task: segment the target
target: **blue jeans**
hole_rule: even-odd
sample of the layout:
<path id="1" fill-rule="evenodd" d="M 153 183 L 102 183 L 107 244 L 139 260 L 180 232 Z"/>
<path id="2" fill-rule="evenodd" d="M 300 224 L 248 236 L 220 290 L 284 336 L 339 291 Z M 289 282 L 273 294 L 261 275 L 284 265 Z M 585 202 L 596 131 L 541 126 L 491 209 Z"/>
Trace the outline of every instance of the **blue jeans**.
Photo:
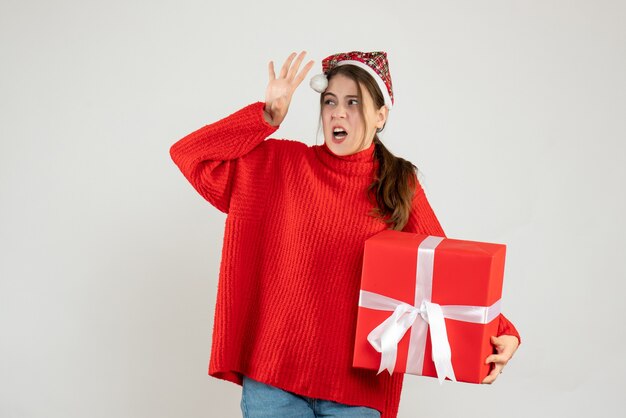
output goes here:
<path id="1" fill-rule="evenodd" d="M 244 375 L 243 379 L 242 398 L 240 404 L 244 418 L 313 418 L 317 417 L 350 418 L 380 418 L 380 413 L 375 409 L 363 406 L 352 406 L 331 401 L 301 396 L 251 379 Z"/>

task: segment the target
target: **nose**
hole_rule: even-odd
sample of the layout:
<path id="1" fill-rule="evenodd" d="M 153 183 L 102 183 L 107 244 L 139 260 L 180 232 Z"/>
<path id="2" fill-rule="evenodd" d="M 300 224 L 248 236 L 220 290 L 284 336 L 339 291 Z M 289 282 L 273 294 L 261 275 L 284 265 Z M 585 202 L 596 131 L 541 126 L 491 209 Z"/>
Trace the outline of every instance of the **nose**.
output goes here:
<path id="1" fill-rule="evenodd" d="M 344 106 L 340 104 L 338 104 L 334 109 L 331 116 L 333 119 L 336 118 L 344 118 L 346 114 Z"/>

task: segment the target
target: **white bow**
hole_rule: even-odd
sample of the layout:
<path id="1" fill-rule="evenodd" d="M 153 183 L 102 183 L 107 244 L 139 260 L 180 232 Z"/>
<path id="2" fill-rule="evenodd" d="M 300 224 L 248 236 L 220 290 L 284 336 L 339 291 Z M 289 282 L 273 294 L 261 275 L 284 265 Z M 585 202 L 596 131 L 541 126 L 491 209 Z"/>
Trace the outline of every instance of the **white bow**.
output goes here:
<path id="1" fill-rule="evenodd" d="M 429 329 L 431 337 L 433 358 L 440 383 L 448 377 L 452 380 L 456 381 L 451 361 L 451 351 L 448 340 L 443 312 L 440 305 L 423 300 L 419 308 L 398 300 L 367 291 L 361 290 L 359 305 L 365 307 L 373 309 L 394 311 L 389 317 L 369 333 L 367 339 L 377 352 L 381 353 L 381 362 L 378 374 L 385 370 L 392 374 L 395 367 L 397 354 L 397 345 L 418 317 L 430 325 Z"/>

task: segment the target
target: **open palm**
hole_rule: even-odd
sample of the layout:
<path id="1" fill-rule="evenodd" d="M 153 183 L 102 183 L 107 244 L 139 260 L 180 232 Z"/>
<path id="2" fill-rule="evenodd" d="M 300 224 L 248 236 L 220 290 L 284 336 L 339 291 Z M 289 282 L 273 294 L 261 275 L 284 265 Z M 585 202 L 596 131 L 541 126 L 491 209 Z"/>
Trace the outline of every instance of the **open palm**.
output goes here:
<path id="1" fill-rule="evenodd" d="M 275 74 L 273 61 L 269 61 L 269 82 L 266 90 L 265 99 L 265 111 L 266 119 L 272 125 L 277 126 L 281 124 L 287 113 L 293 94 L 313 65 L 314 61 L 309 61 L 302 69 L 299 74 L 298 71 L 306 53 L 306 50 L 300 53 L 295 61 L 296 53 L 292 53 L 285 61 L 277 78 Z"/>

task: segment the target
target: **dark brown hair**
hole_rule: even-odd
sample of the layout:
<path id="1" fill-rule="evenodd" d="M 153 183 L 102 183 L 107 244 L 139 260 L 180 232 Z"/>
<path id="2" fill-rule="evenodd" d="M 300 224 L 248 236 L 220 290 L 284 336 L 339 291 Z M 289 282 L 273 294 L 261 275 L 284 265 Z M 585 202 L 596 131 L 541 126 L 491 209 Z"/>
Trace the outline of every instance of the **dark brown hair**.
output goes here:
<path id="1" fill-rule="evenodd" d="M 402 230 L 408 221 L 417 180 L 417 167 L 410 162 L 394 155 L 383 145 L 377 134 L 383 130 L 384 126 L 378 130 L 373 139 L 375 145 L 374 157 L 380 163 L 373 182 L 367 189 L 369 201 L 375 206 L 369 214 L 382 220 L 386 223 L 392 225 L 387 229 Z M 341 65 L 333 68 L 326 75 L 329 81 L 334 75 L 341 74 L 355 81 L 357 86 L 357 93 L 360 103 L 363 104 L 361 85 L 366 88 L 373 100 L 375 109 L 380 109 L 384 104 L 384 98 L 374 78 L 365 70 L 353 65 Z M 363 120 L 366 121 L 362 104 L 359 111 Z M 320 96 L 320 106 L 323 105 L 324 97 L 323 92 Z M 359 150 L 365 141 L 365 135 L 361 143 Z M 368 125 L 363 132 L 368 132 Z"/>

